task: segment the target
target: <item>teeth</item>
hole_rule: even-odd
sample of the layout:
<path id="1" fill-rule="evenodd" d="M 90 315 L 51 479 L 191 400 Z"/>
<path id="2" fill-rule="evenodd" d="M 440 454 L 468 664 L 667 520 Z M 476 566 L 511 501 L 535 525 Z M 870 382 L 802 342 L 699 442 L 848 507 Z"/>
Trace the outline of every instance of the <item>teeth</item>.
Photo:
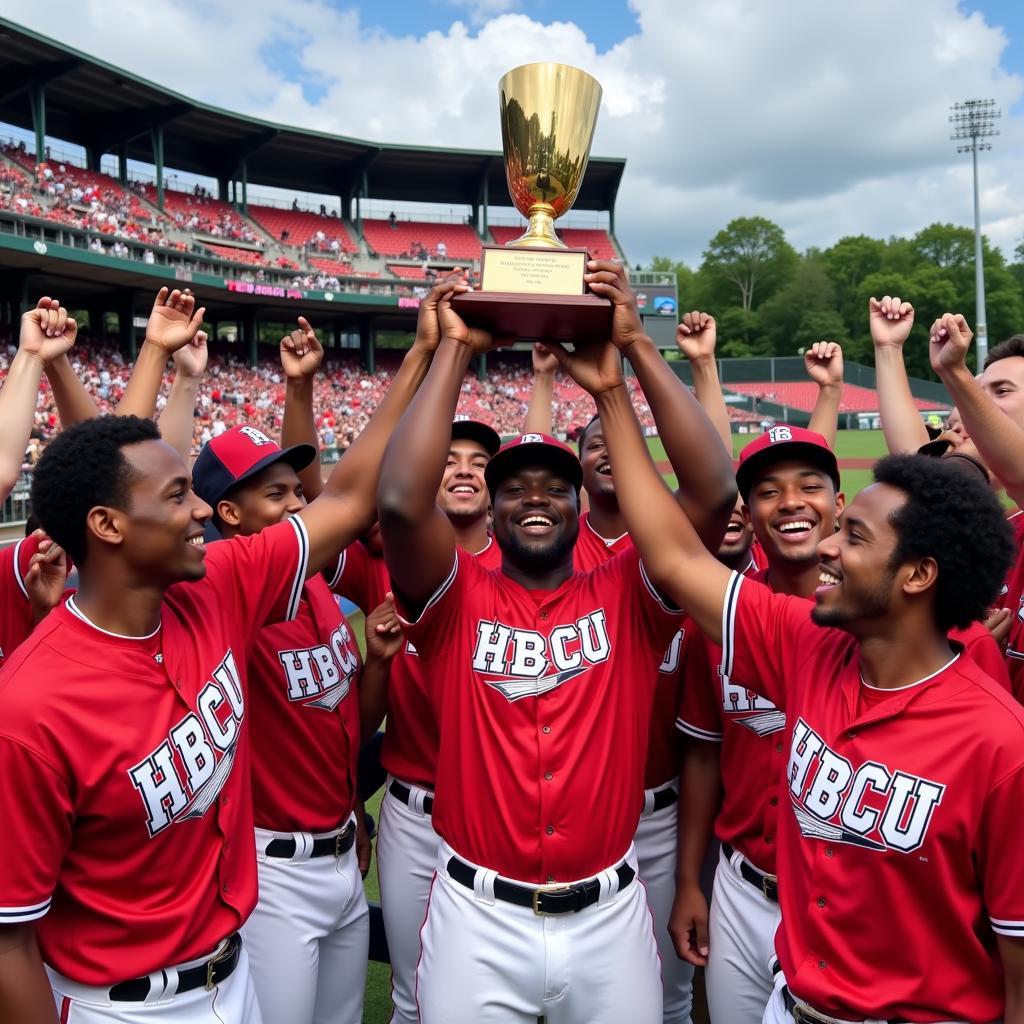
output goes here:
<path id="1" fill-rule="evenodd" d="M 779 527 L 780 532 L 792 532 L 808 530 L 812 529 L 812 524 L 808 521 L 797 521 L 795 522 L 785 523 Z"/>
<path id="2" fill-rule="evenodd" d="M 452 488 L 452 493 L 466 493 L 471 494 L 475 493 L 474 488 L 466 485 L 460 485 Z"/>
<path id="3" fill-rule="evenodd" d="M 201 536 L 189 539 L 187 543 L 193 546 L 199 547 L 204 546 L 204 538 Z"/>
<path id="4" fill-rule="evenodd" d="M 553 525 L 551 521 L 548 518 L 539 516 L 532 516 L 526 518 L 520 522 L 520 526 L 525 527 L 535 525 L 545 526 L 545 527 Z"/>
<path id="5" fill-rule="evenodd" d="M 819 577 L 819 581 L 822 585 L 829 586 L 834 586 L 840 584 L 840 579 L 825 570 L 821 570 Z"/>

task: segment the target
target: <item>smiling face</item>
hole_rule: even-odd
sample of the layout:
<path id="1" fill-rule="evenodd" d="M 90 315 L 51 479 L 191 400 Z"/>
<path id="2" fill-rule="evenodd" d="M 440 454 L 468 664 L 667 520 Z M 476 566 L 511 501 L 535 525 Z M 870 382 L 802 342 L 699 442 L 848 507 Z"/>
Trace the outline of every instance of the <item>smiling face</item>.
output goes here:
<path id="1" fill-rule="evenodd" d="M 583 471 L 583 485 L 591 502 L 604 507 L 617 505 L 611 468 L 600 420 L 594 420 L 585 430 L 580 440 L 580 459 Z"/>
<path id="2" fill-rule="evenodd" d="M 227 497 L 218 502 L 217 515 L 223 525 L 222 532 L 228 537 L 238 535 L 246 536 L 258 533 L 266 527 L 274 525 L 295 514 L 305 507 L 302 485 L 297 472 L 284 461 L 274 463 L 230 491 Z"/>
<path id="3" fill-rule="evenodd" d="M 889 518 L 908 500 L 904 492 L 885 484 L 876 483 L 862 490 L 841 517 L 839 531 L 821 542 L 818 551 L 821 572 L 820 585 L 815 592 L 816 605 L 811 615 L 818 625 L 839 627 L 859 635 L 875 623 L 888 618 L 899 610 L 897 578 L 902 567 L 891 564 L 899 537 Z"/>
<path id="4" fill-rule="evenodd" d="M 717 552 L 718 559 L 733 568 L 740 568 L 749 553 L 754 537 L 752 528 L 747 518 L 743 513 L 744 504 L 742 497 L 738 496 L 733 510 L 730 516 L 723 540 Z"/>
<path id="5" fill-rule="evenodd" d="M 1008 356 L 989 365 L 980 376 L 979 382 L 984 391 L 990 396 L 995 404 L 1019 426 L 1024 427 L 1024 356 Z"/>
<path id="6" fill-rule="evenodd" d="M 125 509 L 92 509 L 88 519 L 93 530 L 105 539 L 118 539 L 120 555 L 129 565 L 135 575 L 166 587 L 174 583 L 202 579 L 205 574 L 203 539 L 203 527 L 212 514 L 211 508 L 192 491 L 189 472 L 179 454 L 163 441 L 149 440 L 123 447 L 122 452 L 130 466 L 133 479 L 129 488 L 129 502 Z"/>
<path id="7" fill-rule="evenodd" d="M 493 498 L 494 534 L 502 552 L 525 571 L 545 572 L 571 555 L 578 535 L 578 495 L 572 483 L 545 466 L 526 466 L 510 474 L 498 483 Z"/>
<path id="8" fill-rule="evenodd" d="M 836 494 L 831 477 L 823 470 L 812 464 L 795 459 L 770 463 L 753 482 L 747 498 L 747 509 L 754 534 L 764 549 L 769 562 L 816 564 L 818 543 L 835 532 L 837 515 L 842 511 L 844 501 L 842 493 Z"/>
<path id="9" fill-rule="evenodd" d="M 489 453 L 480 443 L 467 439 L 453 439 L 451 444 L 444 473 L 436 502 L 451 520 L 474 521 L 487 515 L 490 501 L 484 477 L 484 471 L 489 460 Z"/>

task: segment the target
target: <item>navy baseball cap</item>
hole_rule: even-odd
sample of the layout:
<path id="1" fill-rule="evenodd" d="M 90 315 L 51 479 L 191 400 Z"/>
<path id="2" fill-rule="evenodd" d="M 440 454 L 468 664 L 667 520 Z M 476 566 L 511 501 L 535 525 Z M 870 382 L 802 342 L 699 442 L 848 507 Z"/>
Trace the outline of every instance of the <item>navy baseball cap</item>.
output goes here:
<path id="1" fill-rule="evenodd" d="M 737 484 L 742 497 L 746 502 L 756 476 L 767 466 L 773 463 L 791 459 L 805 461 L 821 469 L 831 477 L 837 491 L 841 488 L 838 464 L 834 453 L 822 434 L 792 425 L 778 424 L 744 447 L 740 454 L 736 477 Z"/>
<path id="2" fill-rule="evenodd" d="M 453 422 L 451 436 L 452 440 L 467 439 L 479 444 L 487 451 L 489 456 L 493 458 L 501 447 L 501 439 L 497 432 L 490 426 L 480 421 L 474 420 L 467 416 L 457 415 Z"/>
<path id="3" fill-rule="evenodd" d="M 298 472 L 310 465 L 317 456 L 317 448 L 308 444 L 299 444 L 283 449 L 259 429 L 248 425 L 238 425 L 212 439 L 203 447 L 193 467 L 192 478 L 194 492 L 214 509 L 230 489 L 278 462 L 285 462 Z"/>
<path id="4" fill-rule="evenodd" d="M 525 466 L 545 466 L 571 482 L 578 494 L 582 486 L 582 467 L 578 457 L 569 446 L 549 435 L 537 433 L 526 433 L 506 442 L 491 459 L 484 472 L 486 482 L 492 497 L 498 485 L 508 476 Z"/>

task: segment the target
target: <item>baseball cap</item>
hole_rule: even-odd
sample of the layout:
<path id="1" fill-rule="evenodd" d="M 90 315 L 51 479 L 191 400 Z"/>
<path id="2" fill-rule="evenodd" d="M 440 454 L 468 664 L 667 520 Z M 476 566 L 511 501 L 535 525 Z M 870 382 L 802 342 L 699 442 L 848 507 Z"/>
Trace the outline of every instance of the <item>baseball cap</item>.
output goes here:
<path id="1" fill-rule="evenodd" d="M 299 444 L 283 449 L 259 429 L 248 425 L 238 425 L 212 439 L 203 447 L 193 467 L 193 490 L 214 509 L 217 504 L 231 488 L 257 474 L 274 463 L 285 462 L 297 471 L 304 469 L 317 457 L 316 447 L 308 444 Z"/>
<path id="2" fill-rule="evenodd" d="M 571 482 L 578 493 L 582 485 L 582 467 L 576 454 L 569 446 L 549 435 L 537 433 L 528 433 L 516 437 L 502 445 L 485 468 L 485 480 L 492 495 L 499 483 L 512 473 L 525 466 L 538 465 L 549 468 Z"/>
<path id="3" fill-rule="evenodd" d="M 773 463 L 789 459 L 797 459 L 814 465 L 827 472 L 838 491 L 840 484 L 838 464 L 834 453 L 823 436 L 817 432 L 791 425 L 780 424 L 771 428 L 741 450 L 736 476 L 737 483 L 742 497 L 746 501 L 756 475 L 765 467 Z"/>
<path id="4" fill-rule="evenodd" d="M 491 427 L 483 422 L 474 420 L 467 416 L 457 415 L 453 422 L 451 436 L 452 440 L 467 439 L 479 444 L 487 451 L 490 457 L 496 455 L 501 446 L 501 439 L 497 432 Z"/>

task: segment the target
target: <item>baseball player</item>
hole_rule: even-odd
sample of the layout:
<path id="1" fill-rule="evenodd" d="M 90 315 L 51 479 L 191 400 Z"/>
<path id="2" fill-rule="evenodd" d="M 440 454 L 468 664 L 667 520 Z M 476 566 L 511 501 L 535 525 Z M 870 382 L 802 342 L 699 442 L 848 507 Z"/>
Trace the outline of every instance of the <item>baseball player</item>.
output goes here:
<path id="1" fill-rule="evenodd" d="M 821 576 L 812 619 L 804 599 L 778 594 L 729 570 L 708 554 L 653 467 L 630 405 L 621 391 L 595 389 L 630 531 L 650 573 L 714 641 L 722 641 L 724 673 L 746 682 L 787 713 L 787 757 L 777 848 L 782 918 L 775 945 L 780 967 L 763 1021 L 1017 1021 L 1024 1015 L 1024 865 L 1016 824 L 1024 792 L 1024 710 L 946 639 L 948 628 L 978 619 L 997 592 L 1014 548 L 999 504 L 977 475 L 944 460 L 892 455 L 876 466 L 876 480 L 844 510 L 840 532 L 820 543 Z"/>
<path id="2" fill-rule="evenodd" d="M 699 633 L 690 641 L 710 648 L 684 682 L 677 726 L 688 738 L 683 771 L 678 880 L 670 927 L 680 955 L 695 965 L 706 965 L 705 981 L 711 1020 L 758 1024 L 775 982 L 768 968 L 779 918 L 776 848 L 778 810 L 785 750 L 785 714 L 741 678 L 718 673 L 722 652 Z M 749 522 L 768 559 L 768 569 L 745 574 L 776 591 L 812 601 L 820 573 L 817 545 L 835 532 L 837 519 L 844 505 L 837 462 L 823 435 L 797 427 L 779 424 L 750 443 L 742 450 L 736 477 Z M 699 878 L 714 819 L 714 834 L 722 844 L 709 915 Z"/>
<path id="3" fill-rule="evenodd" d="M 191 490 L 187 468 L 149 421 L 109 416 L 76 425 L 52 442 L 36 469 L 32 501 L 45 529 L 72 556 L 80 571 L 80 589 L 42 623 L 5 666 L 0 691 L 0 775 L 21 780 L 0 790 L 0 819 L 6 839 L 0 851 L 0 906 L 5 907 L 0 962 L 0 1019 L 84 1023 L 168 1020 L 259 1022 L 246 953 L 236 934 L 255 904 L 257 883 L 249 773 L 246 656 L 262 625 L 295 617 L 305 577 L 319 570 L 373 520 L 376 479 L 384 441 L 423 377 L 433 353 L 414 345 L 373 419 L 332 473 L 323 495 L 296 515 L 254 535 L 204 549 L 201 534 L 211 511 Z"/>
<path id="4" fill-rule="evenodd" d="M 661 988 L 651 920 L 637 876 L 632 841 L 642 804 L 644 756 L 657 668 L 681 620 L 647 585 L 637 554 L 629 549 L 588 575 L 573 571 L 581 468 L 572 450 L 544 434 L 527 434 L 505 445 L 487 466 L 496 540 L 502 552 L 502 571 L 489 573 L 456 548 L 450 522 L 434 505 L 447 447 L 446 431 L 469 360 L 491 340 L 467 328 L 444 301 L 438 311 L 445 336 L 423 388 L 387 447 L 378 499 L 386 560 L 408 634 L 429 672 L 440 732 L 433 824 L 443 840 L 423 931 L 417 993 L 421 1021 L 583 1021 L 661 1021 Z M 647 345 L 653 358 L 639 370 L 651 379 L 652 407 L 661 426 L 674 414 L 673 435 L 688 438 L 690 459 L 668 452 L 688 480 L 695 509 L 705 508 L 706 529 L 716 546 L 733 501 L 730 465 L 708 421 L 644 335 L 621 267 L 590 263 L 589 283 L 616 303 L 615 331 L 624 341 Z M 720 458 L 706 456 L 712 443 Z"/>

